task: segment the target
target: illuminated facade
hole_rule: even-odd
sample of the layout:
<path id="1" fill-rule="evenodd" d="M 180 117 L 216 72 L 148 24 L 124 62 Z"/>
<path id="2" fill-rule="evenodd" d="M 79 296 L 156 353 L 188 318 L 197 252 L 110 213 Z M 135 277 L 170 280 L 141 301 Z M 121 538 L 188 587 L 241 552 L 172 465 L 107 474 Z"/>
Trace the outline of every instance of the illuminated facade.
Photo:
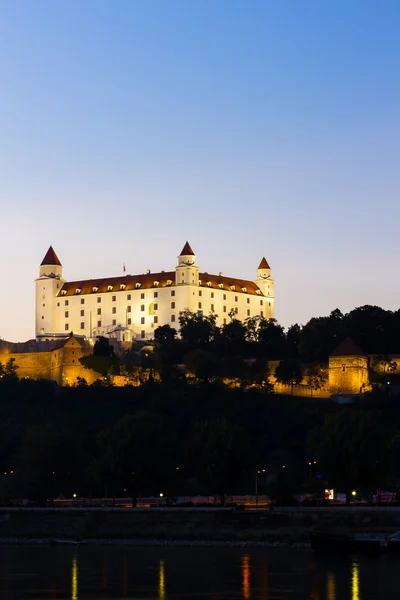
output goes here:
<path id="1" fill-rule="evenodd" d="M 260 316 L 268 319 L 274 317 L 274 284 L 268 262 L 263 258 L 257 270 L 257 278 L 253 281 L 200 272 L 195 255 L 187 241 L 179 257 L 175 270 L 107 278 L 68 282 L 62 278 L 62 265 L 51 246 L 40 265 L 39 276 L 36 280 L 36 340 L 46 340 L 65 337 L 72 332 L 90 339 L 101 335 L 124 342 L 141 339 L 153 339 L 156 327 L 167 324 L 179 330 L 179 313 L 187 309 L 200 315 L 216 314 L 219 327 L 230 321 L 230 315 L 244 322 L 248 317 Z"/>

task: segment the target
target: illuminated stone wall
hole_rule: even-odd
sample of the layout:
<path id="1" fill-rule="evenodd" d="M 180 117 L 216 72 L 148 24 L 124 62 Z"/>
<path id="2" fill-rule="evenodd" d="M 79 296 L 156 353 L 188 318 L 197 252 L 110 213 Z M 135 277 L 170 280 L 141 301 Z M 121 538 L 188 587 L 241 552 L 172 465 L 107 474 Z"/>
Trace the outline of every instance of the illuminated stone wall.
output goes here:
<path id="1" fill-rule="evenodd" d="M 331 356 L 329 359 L 329 387 L 331 395 L 350 394 L 359 394 L 366 390 L 369 386 L 368 369 L 368 361 L 366 356 Z"/>

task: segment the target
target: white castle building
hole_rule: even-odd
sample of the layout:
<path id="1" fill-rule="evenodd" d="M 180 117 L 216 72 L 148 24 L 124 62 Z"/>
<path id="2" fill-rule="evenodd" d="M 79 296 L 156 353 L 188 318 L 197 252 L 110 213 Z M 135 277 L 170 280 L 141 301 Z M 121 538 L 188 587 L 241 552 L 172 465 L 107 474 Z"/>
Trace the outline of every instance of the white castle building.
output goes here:
<path id="1" fill-rule="evenodd" d="M 186 309 L 205 316 L 215 312 L 219 327 L 230 321 L 230 315 L 244 322 L 248 317 L 260 316 L 268 319 L 274 317 L 274 284 L 268 262 L 263 258 L 257 270 L 257 278 L 253 281 L 200 272 L 196 262 L 196 256 L 187 241 L 179 257 L 175 270 L 107 278 L 68 282 L 62 278 L 62 265 L 51 246 L 47 252 L 40 266 L 39 277 L 36 281 L 36 340 L 48 340 L 65 337 L 73 333 L 91 339 L 101 335 L 127 342 L 136 339 L 153 339 L 155 327 L 167 324 L 179 330 L 179 314 Z"/>

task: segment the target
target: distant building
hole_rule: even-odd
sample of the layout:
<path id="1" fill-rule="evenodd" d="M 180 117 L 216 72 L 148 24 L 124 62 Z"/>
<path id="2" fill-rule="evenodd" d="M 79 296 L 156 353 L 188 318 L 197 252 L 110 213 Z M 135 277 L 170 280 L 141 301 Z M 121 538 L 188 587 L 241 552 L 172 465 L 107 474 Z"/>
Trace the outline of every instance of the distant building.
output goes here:
<path id="1" fill-rule="evenodd" d="M 219 327 L 228 322 L 230 313 L 243 322 L 248 317 L 260 316 L 268 319 L 274 317 L 274 284 L 268 262 L 263 258 L 257 270 L 257 278 L 253 281 L 200 272 L 195 254 L 187 241 L 178 257 L 178 264 L 174 270 L 106 278 L 67 282 L 62 278 L 62 264 L 51 246 L 47 252 L 39 268 L 39 276 L 36 280 L 36 340 L 52 340 L 67 337 L 71 332 L 90 339 L 102 335 L 123 342 L 142 339 L 152 339 L 157 326 L 168 324 L 179 331 L 179 313 L 187 309 L 200 315 L 216 314 Z"/>
<path id="2" fill-rule="evenodd" d="M 368 366 L 368 357 L 354 342 L 351 338 L 347 338 L 333 351 L 329 357 L 329 390 L 331 395 L 358 395 L 363 393 L 369 385 Z"/>

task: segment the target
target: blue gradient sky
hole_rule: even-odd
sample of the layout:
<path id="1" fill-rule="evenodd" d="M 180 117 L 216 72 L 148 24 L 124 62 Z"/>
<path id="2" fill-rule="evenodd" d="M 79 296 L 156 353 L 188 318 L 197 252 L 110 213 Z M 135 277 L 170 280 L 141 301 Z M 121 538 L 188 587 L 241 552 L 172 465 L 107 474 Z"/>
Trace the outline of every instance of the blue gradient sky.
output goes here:
<path id="1" fill-rule="evenodd" d="M 285 326 L 327 313 L 338 306 L 343 312 L 365 303 L 399 309 L 400 287 L 397 264 L 399 254 L 400 128 L 400 1 L 209 1 L 75 1 L 15 0 L 0 3 L 0 255 L 0 337 L 20 341 L 34 336 L 34 279 L 47 248 L 52 243 L 64 266 L 64 277 L 71 279 L 119 275 L 125 260 L 129 273 L 172 269 L 186 238 L 192 243 L 201 270 L 252 279 L 263 254 L 270 262 L 276 282 L 276 317 Z"/>

